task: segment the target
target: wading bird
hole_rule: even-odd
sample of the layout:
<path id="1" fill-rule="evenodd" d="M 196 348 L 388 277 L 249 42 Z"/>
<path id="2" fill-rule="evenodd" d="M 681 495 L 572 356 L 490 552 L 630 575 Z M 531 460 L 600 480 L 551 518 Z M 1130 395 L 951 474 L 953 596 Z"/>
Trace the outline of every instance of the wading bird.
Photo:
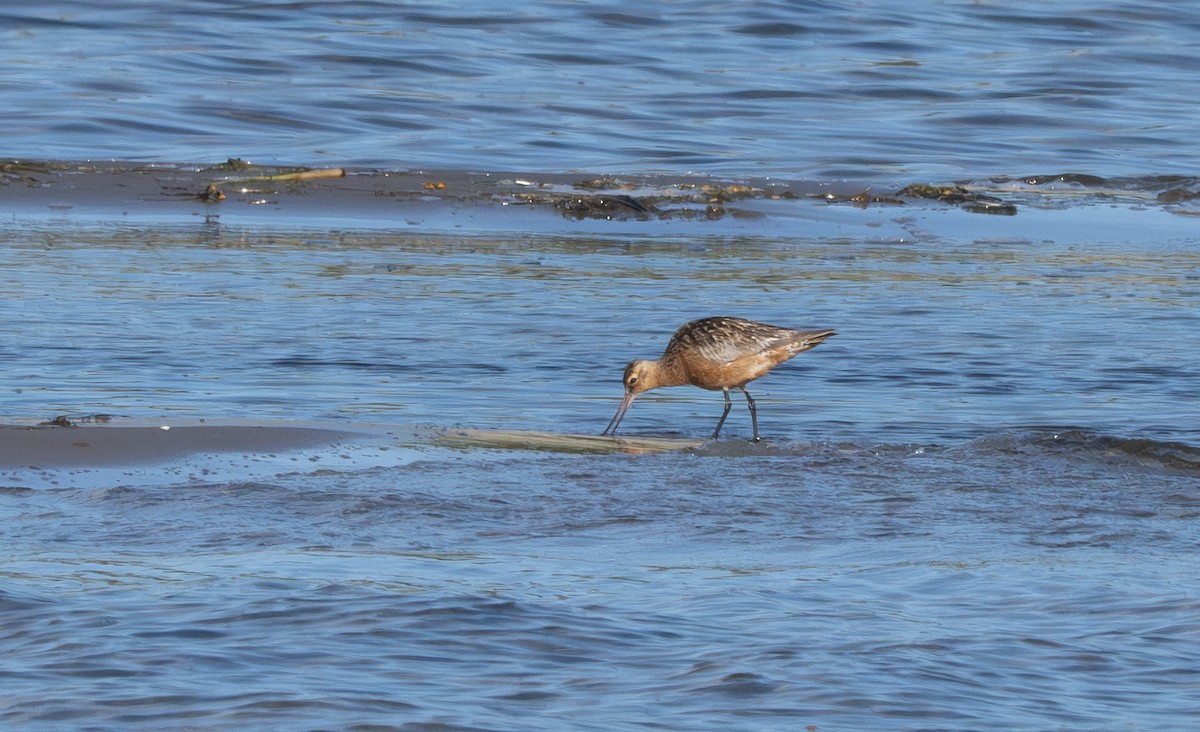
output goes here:
<path id="1" fill-rule="evenodd" d="M 633 360 L 625 369 L 623 379 L 625 395 L 616 413 L 602 435 L 615 435 L 616 429 L 638 394 L 656 388 L 689 384 L 710 390 L 721 390 L 724 395 L 724 410 L 711 438 L 716 439 L 731 408 L 729 389 L 739 388 L 746 398 L 752 421 L 754 440 L 759 441 L 755 402 L 745 387 L 747 383 L 765 375 L 776 366 L 819 344 L 836 333 L 833 329 L 795 330 L 733 317 L 710 317 L 687 322 L 675 332 L 661 357 L 656 360 Z"/>

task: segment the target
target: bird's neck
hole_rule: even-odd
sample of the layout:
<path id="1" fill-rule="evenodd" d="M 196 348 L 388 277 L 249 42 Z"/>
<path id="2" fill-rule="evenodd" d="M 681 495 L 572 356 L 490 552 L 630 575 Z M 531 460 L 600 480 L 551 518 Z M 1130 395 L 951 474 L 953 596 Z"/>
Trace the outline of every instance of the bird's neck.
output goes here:
<path id="1" fill-rule="evenodd" d="M 683 364 L 677 359 L 665 356 L 653 362 L 655 366 L 650 373 L 650 380 L 653 385 L 646 388 L 657 388 L 683 385 L 689 383 Z"/>

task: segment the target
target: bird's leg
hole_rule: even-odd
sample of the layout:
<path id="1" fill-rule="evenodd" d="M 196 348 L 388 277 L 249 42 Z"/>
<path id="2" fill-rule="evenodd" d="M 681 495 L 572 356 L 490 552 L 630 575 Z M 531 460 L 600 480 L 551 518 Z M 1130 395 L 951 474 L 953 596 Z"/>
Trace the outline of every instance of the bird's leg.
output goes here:
<path id="1" fill-rule="evenodd" d="M 725 420 L 731 409 L 732 403 L 730 399 L 728 389 L 723 389 L 724 401 L 724 410 L 721 417 L 711 438 L 709 439 L 717 439 L 717 438 Z"/>
<path id="2" fill-rule="evenodd" d="M 753 433 L 753 438 L 755 442 L 761 441 L 758 432 L 756 414 L 756 404 L 747 390 L 743 387 L 739 387 L 745 396 L 747 401 L 752 421 Z M 728 394 L 726 391 L 726 396 L 728 399 Z"/>

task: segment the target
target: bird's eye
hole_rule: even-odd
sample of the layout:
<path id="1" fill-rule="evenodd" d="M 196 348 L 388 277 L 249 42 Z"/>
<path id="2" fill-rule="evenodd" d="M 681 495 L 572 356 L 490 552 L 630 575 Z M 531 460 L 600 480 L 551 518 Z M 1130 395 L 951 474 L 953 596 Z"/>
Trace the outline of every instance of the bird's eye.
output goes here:
<path id="1" fill-rule="evenodd" d="M 633 385 L 638 381 L 638 377 L 636 376 L 630 376 L 627 380 L 628 385 Z"/>

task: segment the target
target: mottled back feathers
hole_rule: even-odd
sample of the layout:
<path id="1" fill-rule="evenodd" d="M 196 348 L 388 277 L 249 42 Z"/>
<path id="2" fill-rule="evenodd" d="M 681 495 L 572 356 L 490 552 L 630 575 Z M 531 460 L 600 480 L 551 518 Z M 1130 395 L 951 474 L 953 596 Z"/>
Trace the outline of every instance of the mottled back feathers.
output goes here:
<path id="1" fill-rule="evenodd" d="M 832 330 L 799 331 L 734 317 L 711 317 L 688 322 L 679 328 L 668 343 L 663 355 L 668 360 L 684 355 L 700 358 L 718 364 L 726 364 L 747 356 L 770 353 L 782 348 L 789 353 L 788 358 L 817 345 L 836 333 Z"/>

